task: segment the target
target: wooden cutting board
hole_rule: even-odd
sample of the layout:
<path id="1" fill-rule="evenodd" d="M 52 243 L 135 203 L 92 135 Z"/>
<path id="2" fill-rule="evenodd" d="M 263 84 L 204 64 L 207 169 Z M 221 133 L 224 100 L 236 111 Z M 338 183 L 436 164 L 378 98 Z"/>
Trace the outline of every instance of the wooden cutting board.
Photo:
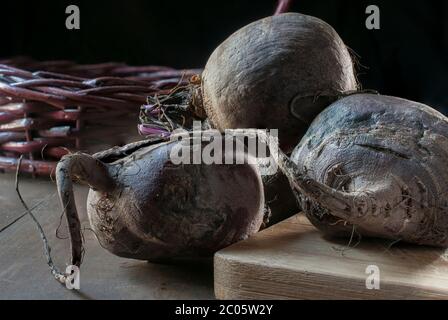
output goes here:
<path id="1" fill-rule="evenodd" d="M 308 221 L 303 215 L 297 215 L 254 236 L 248 240 L 236 244 L 217 253 L 214 262 L 215 294 L 218 299 L 448 299 L 448 256 L 443 249 L 416 246 L 400 243 L 393 244 L 389 241 L 362 239 L 358 244 L 358 239 L 353 239 L 349 248 L 347 240 L 326 240 Z"/>

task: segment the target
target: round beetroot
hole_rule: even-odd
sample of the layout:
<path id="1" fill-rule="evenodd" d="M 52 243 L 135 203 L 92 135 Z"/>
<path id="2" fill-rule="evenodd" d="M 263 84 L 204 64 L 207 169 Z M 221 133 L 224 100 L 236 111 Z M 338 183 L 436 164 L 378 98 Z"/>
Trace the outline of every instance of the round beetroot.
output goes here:
<path id="1" fill-rule="evenodd" d="M 281 146 L 284 151 L 289 151 L 300 141 L 296 140 L 304 133 L 316 115 L 344 92 L 358 89 L 354 72 L 352 59 L 346 46 L 333 28 L 323 21 L 317 18 L 297 13 L 286 13 L 257 20 L 237 31 L 215 49 L 209 59 L 203 72 L 199 99 L 212 125 L 218 129 L 241 128 L 267 128 L 278 129 Z"/>
<path id="2" fill-rule="evenodd" d="M 368 94 L 356 94 L 337 101 L 318 116 L 292 155 L 291 161 L 282 154 L 279 161 L 298 193 L 302 208 L 313 223 L 320 229 L 329 234 L 349 237 L 354 231 L 361 235 L 435 246 L 448 246 L 448 220 L 446 195 L 448 190 L 448 119 L 437 111 L 425 105 L 400 98 Z"/>
<path id="3" fill-rule="evenodd" d="M 208 119 L 212 127 L 220 130 L 245 128 L 278 129 L 282 150 L 289 153 L 299 141 L 316 115 L 345 92 L 358 90 L 352 59 L 346 46 L 333 28 L 320 19 L 297 13 L 285 13 L 258 20 L 238 30 L 216 48 L 210 57 L 202 74 L 193 77 L 190 86 L 176 88 L 167 94 L 149 98 L 149 104 L 142 109 L 142 125 L 139 130 L 145 135 L 172 130 L 180 126 L 190 126 L 192 119 Z"/>
<path id="4" fill-rule="evenodd" d="M 264 208 L 263 188 L 260 175 L 256 167 L 249 164 L 210 164 L 173 164 L 171 155 L 185 140 L 154 144 L 142 142 L 121 148 L 116 148 L 93 157 L 85 154 L 78 153 L 65 156 L 58 164 L 56 174 L 59 194 L 69 222 L 72 245 L 72 263 L 80 266 L 82 253 L 82 237 L 72 189 L 72 179 L 88 184 L 91 188 L 89 193 L 87 209 L 91 225 L 102 246 L 116 255 L 129 258 L 147 260 L 207 256 L 222 248 L 245 238 L 258 231 L 263 220 Z"/>

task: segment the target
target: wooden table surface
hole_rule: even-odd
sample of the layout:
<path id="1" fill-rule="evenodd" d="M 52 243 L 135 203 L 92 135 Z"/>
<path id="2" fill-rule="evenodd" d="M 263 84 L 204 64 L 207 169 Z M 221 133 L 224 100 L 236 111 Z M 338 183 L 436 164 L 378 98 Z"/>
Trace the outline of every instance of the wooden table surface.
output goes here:
<path id="1" fill-rule="evenodd" d="M 14 174 L 0 174 L 0 299 L 214 299 L 213 288 L 213 261 L 194 262 L 182 265 L 162 265 L 119 258 L 102 249 L 91 231 L 84 230 L 86 252 L 81 271 L 81 288 L 80 292 L 68 290 L 53 279 L 46 264 L 39 234 L 30 217 L 25 213 L 14 189 Z M 41 202 L 41 205 L 33 211 L 46 231 L 57 266 L 62 269 L 69 261 L 69 243 L 67 239 L 57 239 L 55 233 L 60 221 L 62 211 L 55 193 L 55 186 L 53 182 L 43 179 L 34 180 L 21 178 L 21 193 L 30 208 Z M 77 203 L 84 227 L 89 227 L 86 217 L 86 203 L 87 187 L 76 187 Z M 66 224 L 62 223 L 59 235 L 65 238 L 67 234 Z"/>
<path id="2" fill-rule="evenodd" d="M 257 234 L 251 238 L 223 250 L 215 255 L 215 294 L 218 299 L 258 299 L 262 298 L 279 299 L 448 299 L 448 257 L 444 249 L 431 248 L 397 243 L 391 247 L 391 241 L 362 239 L 358 244 L 356 237 L 348 248 L 348 239 L 338 241 L 325 239 L 308 221 L 303 215 L 298 215 Z"/>

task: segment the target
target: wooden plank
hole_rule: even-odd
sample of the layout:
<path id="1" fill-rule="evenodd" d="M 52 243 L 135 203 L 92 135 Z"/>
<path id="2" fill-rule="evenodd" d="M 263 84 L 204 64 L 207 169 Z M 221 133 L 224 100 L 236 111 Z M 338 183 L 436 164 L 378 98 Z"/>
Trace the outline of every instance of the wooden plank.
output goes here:
<path id="1" fill-rule="evenodd" d="M 347 247 L 348 240 L 325 240 L 303 215 L 299 215 L 261 232 L 250 239 L 234 245 L 217 253 L 214 260 L 215 278 L 215 294 L 218 299 L 397 299 L 448 299 L 448 259 L 444 249 L 415 246 L 400 243 L 390 247 L 391 241 L 362 239 L 357 246 L 353 247 L 358 241 L 354 238 L 351 249 Z M 368 266 L 377 266 L 379 271 L 379 290 L 367 288 Z"/>
<path id="2" fill-rule="evenodd" d="M 70 291 L 54 280 L 44 258 L 41 240 L 36 228 L 29 216 L 25 216 L 0 233 L 0 299 L 195 299 L 213 299 L 213 265 L 211 260 L 200 261 L 177 265 L 152 264 L 147 262 L 120 258 L 109 253 L 101 247 L 92 232 L 84 230 L 86 252 L 81 270 L 81 288 L 80 292 Z M 34 212 L 44 228 L 49 239 L 56 265 L 63 270 L 69 261 L 69 239 L 57 239 L 55 233 L 60 221 L 61 209 L 57 197 L 52 196 Z M 56 190 L 52 181 L 22 179 L 22 194 L 30 205 L 39 201 Z M 80 213 L 83 227 L 89 227 L 86 215 L 86 202 L 87 188 L 76 186 L 76 200 Z M 8 199 L 8 210 L 2 208 L 1 214 L 10 213 L 11 218 L 24 210 L 13 192 L 2 193 L 2 198 Z M 5 180 L 2 185 L 9 186 L 13 185 L 13 177 L 0 176 Z M 60 230 L 60 236 L 67 236 L 66 226 L 64 222 Z"/>

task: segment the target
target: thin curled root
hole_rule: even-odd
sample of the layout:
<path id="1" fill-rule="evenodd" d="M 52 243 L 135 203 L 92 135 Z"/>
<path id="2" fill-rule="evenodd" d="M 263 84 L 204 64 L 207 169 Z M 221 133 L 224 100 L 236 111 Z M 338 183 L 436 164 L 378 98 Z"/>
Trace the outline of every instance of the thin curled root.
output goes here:
<path id="1" fill-rule="evenodd" d="M 345 253 L 346 252 L 353 249 L 354 249 L 360 244 L 362 239 L 362 235 L 358 232 L 357 233 L 356 227 L 354 224 L 352 227 L 352 231 L 350 236 L 349 241 L 346 247 L 340 248 L 336 247 L 332 247 L 333 249 L 334 250 L 340 252 L 343 257 Z M 358 238 L 357 242 L 352 246 L 351 245 L 355 234 L 355 232 Z"/>
<path id="2" fill-rule="evenodd" d="M 176 129 L 192 130 L 193 121 L 204 120 L 206 116 L 202 108 L 202 104 L 200 86 L 200 76 L 196 75 L 191 78 L 189 84 L 185 86 L 177 86 L 171 90 L 168 94 L 163 95 L 157 94 L 147 98 L 147 104 L 141 107 L 139 131 L 141 135 L 148 136 L 152 135 L 167 136 Z"/>
<path id="3" fill-rule="evenodd" d="M 55 265 L 52 258 L 51 252 L 51 248 L 48 242 L 48 239 L 41 225 L 37 219 L 32 212 L 35 207 L 30 209 L 24 200 L 21 194 L 19 186 L 19 177 L 21 162 L 22 164 L 23 155 L 19 158 L 16 172 L 15 187 L 17 193 L 20 201 L 28 214 L 36 225 L 40 234 L 43 243 L 44 249 L 44 253 L 47 260 L 47 264 L 49 267 L 53 276 L 55 277 L 55 279 L 64 284 L 68 275 L 61 272 Z"/>

